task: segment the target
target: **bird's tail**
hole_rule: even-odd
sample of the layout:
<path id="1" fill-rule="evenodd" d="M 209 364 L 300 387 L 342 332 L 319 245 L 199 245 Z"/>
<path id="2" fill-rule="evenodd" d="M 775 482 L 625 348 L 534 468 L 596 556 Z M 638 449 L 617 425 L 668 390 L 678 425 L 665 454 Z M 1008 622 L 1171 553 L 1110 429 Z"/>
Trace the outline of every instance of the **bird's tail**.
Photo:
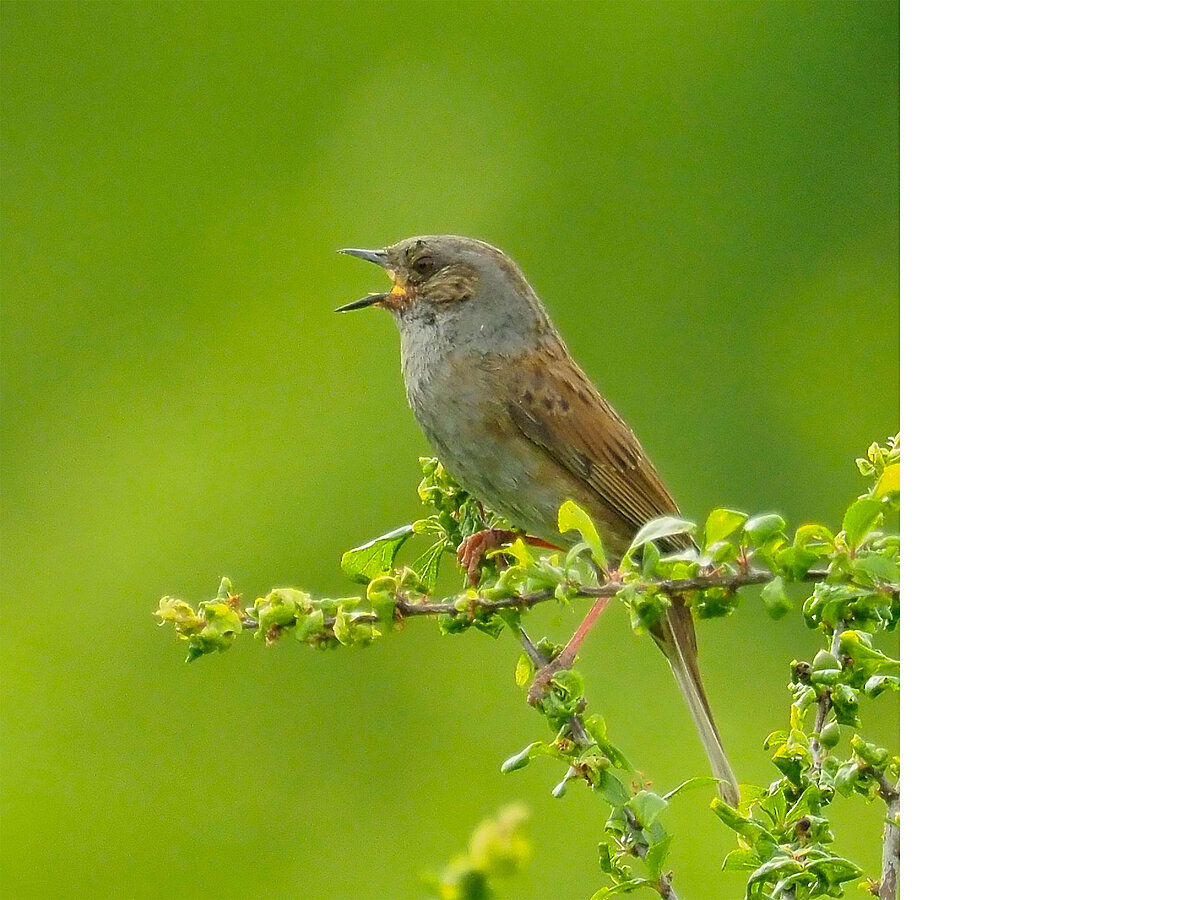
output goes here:
<path id="1" fill-rule="evenodd" d="M 665 655 L 698 731 L 713 773 L 720 781 L 717 789 L 723 801 L 735 807 L 739 802 L 739 793 L 737 781 L 719 735 L 702 683 L 697 662 L 697 645 L 694 622 L 688 604 L 675 599 L 652 632 L 657 644 Z"/>

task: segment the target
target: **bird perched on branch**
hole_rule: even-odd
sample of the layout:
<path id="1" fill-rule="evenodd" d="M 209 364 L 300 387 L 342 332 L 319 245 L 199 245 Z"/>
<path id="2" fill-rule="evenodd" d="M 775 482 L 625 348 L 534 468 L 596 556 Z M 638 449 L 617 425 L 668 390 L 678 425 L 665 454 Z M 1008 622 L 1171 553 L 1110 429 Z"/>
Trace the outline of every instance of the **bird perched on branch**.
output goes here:
<path id="1" fill-rule="evenodd" d="M 627 547 L 641 526 L 655 517 L 677 513 L 679 509 L 633 433 L 573 360 L 540 301 L 517 265 L 497 248 L 483 242 L 459 236 L 421 236 L 377 250 L 348 249 L 341 252 L 382 266 L 393 281 L 391 289 L 344 305 L 338 311 L 380 306 L 392 313 L 401 334 L 403 372 L 408 402 L 435 453 L 463 487 L 518 528 L 543 538 L 556 536 L 559 507 L 570 498 L 588 511 L 606 545 Z M 723 799 L 737 805 L 737 783 L 714 722 L 698 669 L 696 633 L 690 607 L 676 596 L 650 632 L 665 655 L 698 730 Z M 459 550 L 468 568 L 496 539 L 485 533 Z M 664 549 L 687 550 L 692 546 L 687 536 L 666 538 Z M 584 620 L 588 628 L 598 612 Z"/>

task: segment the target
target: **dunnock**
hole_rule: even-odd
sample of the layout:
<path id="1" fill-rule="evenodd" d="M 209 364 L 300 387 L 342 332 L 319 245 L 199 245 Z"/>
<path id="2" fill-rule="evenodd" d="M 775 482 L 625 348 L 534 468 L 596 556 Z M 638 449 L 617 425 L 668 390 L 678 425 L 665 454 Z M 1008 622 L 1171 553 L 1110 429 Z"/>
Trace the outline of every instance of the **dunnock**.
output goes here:
<path id="1" fill-rule="evenodd" d="M 380 250 L 341 250 L 384 267 L 393 281 L 393 289 L 346 304 L 339 311 L 380 306 L 392 313 L 401 334 L 403 372 L 408 402 L 438 458 L 468 491 L 520 529 L 544 538 L 556 536 L 558 509 L 569 498 L 587 509 L 607 545 L 626 547 L 642 525 L 654 517 L 679 512 L 676 504 L 634 435 L 571 357 L 540 301 L 516 264 L 498 249 L 480 241 L 458 236 L 413 237 Z M 677 597 L 652 632 L 684 695 L 725 800 L 737 805 L 737 783 L 716 728 L 699 674 L 694 623 L 687 603 Z M 691 545 L 686 537 L 675 536 L 664 541 L 664 549 L 687 550 Z"/>

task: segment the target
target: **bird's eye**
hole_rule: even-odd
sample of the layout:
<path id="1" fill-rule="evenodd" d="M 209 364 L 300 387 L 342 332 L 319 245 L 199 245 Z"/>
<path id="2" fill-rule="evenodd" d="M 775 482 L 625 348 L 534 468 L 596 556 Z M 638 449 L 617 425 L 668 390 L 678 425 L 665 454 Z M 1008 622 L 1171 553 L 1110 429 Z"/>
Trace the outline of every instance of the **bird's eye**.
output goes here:
<path id="1" fill-rule="evenodd" d="M 427 277 L 435 271 L 436 265 L 431 256 L 420 256 L 413 264 L 414 271 L 421 277 Z"/>

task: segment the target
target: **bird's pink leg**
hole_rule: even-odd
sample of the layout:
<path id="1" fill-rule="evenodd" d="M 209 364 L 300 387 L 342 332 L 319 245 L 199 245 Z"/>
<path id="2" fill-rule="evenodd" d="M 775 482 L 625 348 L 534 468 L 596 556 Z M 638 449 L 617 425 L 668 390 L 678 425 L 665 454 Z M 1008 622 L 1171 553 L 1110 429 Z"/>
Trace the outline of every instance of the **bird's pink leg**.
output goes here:
<path id="1" fill-rule="evenodd" d="M 530 704 L 538 703 L 544 695 L 550 680 L 557 672 L 568 669 L 573 665 L 584 640 L 612 598 L 608 597 L 600 597 L 594 603 L 562 651 L 550 662 L 538 671 L 529 692 Z"/>

